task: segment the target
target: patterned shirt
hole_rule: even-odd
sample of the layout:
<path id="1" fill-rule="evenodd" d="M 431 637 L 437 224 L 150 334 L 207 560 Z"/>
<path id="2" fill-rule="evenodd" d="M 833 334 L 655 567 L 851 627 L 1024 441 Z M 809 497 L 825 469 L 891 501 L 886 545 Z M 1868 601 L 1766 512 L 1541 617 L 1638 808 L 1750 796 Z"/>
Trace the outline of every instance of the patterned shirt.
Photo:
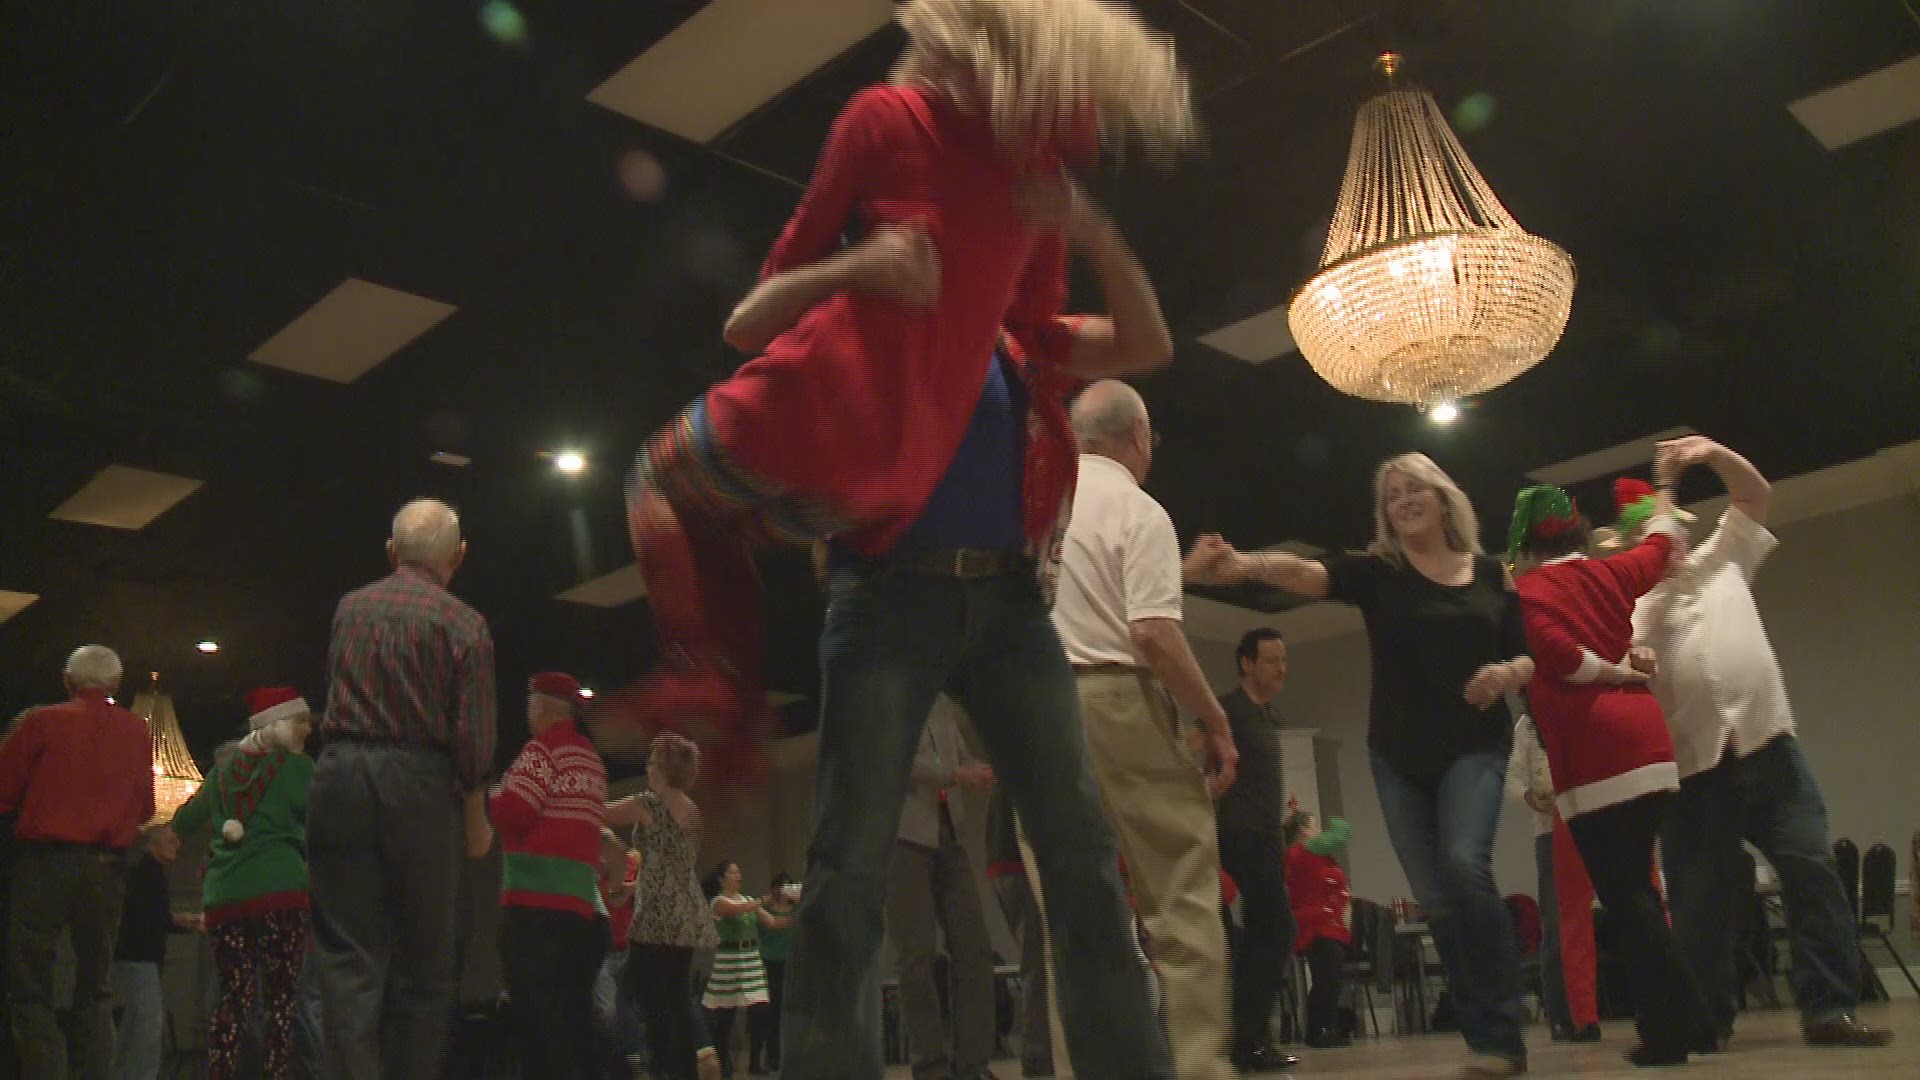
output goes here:
<path id="1" fill-rule="evenodd" d="M 477 791 L 494 758 L 496 740 L 494 650 L 485 619 L 446 590 L 424 570 L 404 565 L 386 578 L 345 595 L 335 612 L 329 656 L 329 688 L 321 735 L 381 739 L 445 748 L 454 758 L 462 791 Z"/>
<path id="2" fill-rule="evenodd" d="M 589 915 L 605 911 L 599 892 L 599 856 L 607 783 L 606 769 L 596 750 L 570 719 L 556 721 L 527 741 L 490 799 L 491 819 L 500 833 L 504 855 L 502 903 L 511 906 L 550 908 Z"/>
<path id="3" fill-rule="evenodd" d="M 643 861 L 628 938 L 632 944 L 678 946 L 698 949 L 718 947 L 719 938 L 708 904 L 696 876 L 697 842 L 683 830 L 663 801 L 652 791 L 642 791 L 637 797 L 646 805 L 652 824 L 638 827 L 635 836 Z"/>

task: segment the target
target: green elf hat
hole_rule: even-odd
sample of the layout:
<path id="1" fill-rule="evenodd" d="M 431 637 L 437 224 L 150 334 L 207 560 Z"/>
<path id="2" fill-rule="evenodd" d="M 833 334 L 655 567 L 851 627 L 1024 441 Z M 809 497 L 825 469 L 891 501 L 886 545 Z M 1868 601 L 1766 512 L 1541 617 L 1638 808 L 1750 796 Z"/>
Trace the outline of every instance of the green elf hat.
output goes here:
<path id="1" fill-rule="evenodd" d="M 1522 546 L 1529 537 L 1549 538 L 1562 535 L 1578 525 L 1578 512 L 1572 499 L 1563 489 L 1553 485 L 1537 485 L 1523 490 L 1517 495 L 1513 517 L 1509 528 L 1508 553 L 1510 560 L 1517 561 Z"/>
<path id="2" fill-rule="evenodd" d="M 1596 546 L 1609 550 L 1623 547 L 1630 538 L 1636 537 L 1658 508 L 1657 493 L 1651 484 L 1634 477 L 1619 477 L 1614 483 L 1614 499 L 1617 511 L 1617 521 L 1611 528 L 1596 531 Z M 1675 519 L 1684 524 L 1691 524 L 1695 519 L 1694 515 L 1681 508 L 1675 507 L 1672 512 Z"/>

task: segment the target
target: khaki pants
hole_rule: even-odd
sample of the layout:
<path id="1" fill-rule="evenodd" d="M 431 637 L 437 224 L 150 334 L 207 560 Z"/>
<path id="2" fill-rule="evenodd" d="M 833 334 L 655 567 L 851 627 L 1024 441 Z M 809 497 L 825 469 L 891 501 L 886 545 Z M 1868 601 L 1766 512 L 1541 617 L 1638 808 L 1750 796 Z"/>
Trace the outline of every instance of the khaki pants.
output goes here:
<path id="1" fill-rule="evenodd" d="M 1147 933 L 1159 975 L 1176 1071 L 1181 1080 L 1229 1080 L 1238 1076 L 1229 1061 L 1228 978 L 1215 812 L 1204 777 L 1178 734 L 1176 717 L 1158 682 L 1135 672 L 1103 671 L 1078 675 L 1086 740 L 1103 803 L 1125 861 L 1134 902 Z M 1072 1077 L 1057 1009 L 1052 1024 L 1056 1078 Z M 1022 833 L 1020 850 L 1043 913 L 1046 905 L 1034 859 Z M 1050 987 L 1054 976 L 1050 949 L 1046 971 Z"/>

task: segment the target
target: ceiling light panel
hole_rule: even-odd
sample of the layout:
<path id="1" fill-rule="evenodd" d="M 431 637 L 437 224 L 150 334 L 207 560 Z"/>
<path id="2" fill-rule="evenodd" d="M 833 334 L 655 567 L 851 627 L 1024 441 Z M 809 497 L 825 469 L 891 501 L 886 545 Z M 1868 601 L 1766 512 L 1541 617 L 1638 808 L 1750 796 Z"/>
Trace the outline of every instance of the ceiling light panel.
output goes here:
<path id="1" fill-rule="evenodd" d="M 352 383 L 454 313 L 453 305 L 350 277 L 262 345 L 250 357 L 257 363 L 342 384 Z"/>
<path id="2" fill-rule="evenodd" d="M 52 512 L 50 517 L 56 520 L 129 530 L 140 530 L 199 488 L 202 481 L 178 475 L 111 464 Z"/>

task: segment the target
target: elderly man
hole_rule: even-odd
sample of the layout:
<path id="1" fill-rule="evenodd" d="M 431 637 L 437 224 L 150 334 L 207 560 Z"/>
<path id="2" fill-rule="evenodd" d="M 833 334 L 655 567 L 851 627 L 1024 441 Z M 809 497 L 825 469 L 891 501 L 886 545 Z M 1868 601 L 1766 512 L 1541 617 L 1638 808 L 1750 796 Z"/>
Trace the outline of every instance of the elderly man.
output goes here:
<path id="1" fill-rule="evenodd" d="M 1110 380 L 1092 384 L 1073 404 L 1070 417 L 1080 450 L 1080 476 L 1064 550 L 1054 623 L 1076 675 L 1089 754 L 1159 972 L 1176 1071 L 1181 1080 L 1226 1080 L 1237 1075 L 1228 1056 L 1228 984 L 1213 796 L 1233 782 L 1238 756 L 1226 714 L 1199 668 L 1181 631 L 1183 565 L 1176 533 L 1167 512 L 1139 487 L 1150 469 L 1155 439 L 1144 403 L 1130 386 Z M 1197 764 L 1181 732 L 1175 702 L 1198 718 L 1211 780 Z M 1055 1046 L 1056 1067 L 1068 1061 L 1063 1047 Z"/>
<path id="2" fill-rule="evenodd" d="M 910 1041 L 914 1080 L 977 1080 L 993 1075 L 987 1070 L 995 1045 L 995 1005 L 992 952 L 974 873 L 960 838 L 961 801 L 965 793 L 989 791 L 995 778 L 991 767 L 973 759 L 959 728 L 960 707 L 944 694 L 939 697 L 924 726 L 912 768 L 912 784 L 902 808 L 890 873 L 887 924 L 897 954 L 902 1012 Z M 940 944 L 935 925 L 943 935 L 951 967 L 952 1038 L 949 1043 L 935 977 L 935 960 Z"/>
<path id="3" fill-rule="evenodd" d="M 1671 728 L 1682 783 L 1661 835 L 1675 928 L 1723 1041 L 1731 1037 L 1736 983 L 1730 914 L 1754 886 L 1741 854 L 1742 839 L 1752 842 L 1778 870 L 1793 953 L 1791 980 L 1807 1043 L 1817 1046 L 1879 1046 L 1891 1041 L 1891 1032 L 1864 1027 L 1854 1016 L 1862 985 L 1861 959 L 1852 913 L 1832 860 L 1825 803 L 1799 743 L 1780 668 L 1751 593 L 1751 579 L 1778 541 L 1766 527 L 1771 492 L 1769 483 L 1745 458 L 1703 435 L 1662 442 L 1656 449 L 1655 477 L 1668 486 L 1689 468 L 1705 464 L 1725 482 L 1731 502 L 1711 535 L 1661 584 L 1639 602 L 1634 613 L 1635 643 L 1655 651 L 1659 670 L 1651 682 Z M 1622 508 L 1621 532 L 1631 535 L 1644 515 L 1637 504 Z"/>
<path id="4" fill-rule="evenodd" d="M 394 573 L 343 598 L 333 618 L 323 750 L 310 787 L 308 841 L 328 1074 L 341 1080 L 402 1076 L 427 1080 L 440 1075 L 454 1001 L 458 890 L 463 834 L 468 857 L 483 857 L 491 843 L 484 780 L 494 757 L 496 736 L 494 652 L 486 621 L 446 589 L 467 551 L 454 510 L 438 500 L 408 502 L 395 516 L 387 549 Z"/>
<path id="5" fill-rule="evenodd" d="M 67 1077 L 70 1049 L 54 1012 L 53 978 L 59 939 L 70 934 L 74 956 L 73 1031 L 81 1077 L 105 1080 L 111 1075 L 116 1044 L 109 983 L 131 851 L 142 826 L 155 816 L 150 740 L 146 722 L 108 700 L 123 676 L 120 658 L 105 646 L 87 645 L 72 652 L 63 676 L 72 700 L 30 712 L 0 747 L 0 814 L 19 812 L 14 831 L 17 845 L 9 928 L 8 993 L 12 1026 L 24 1076 L 32 1080 Z"/>

